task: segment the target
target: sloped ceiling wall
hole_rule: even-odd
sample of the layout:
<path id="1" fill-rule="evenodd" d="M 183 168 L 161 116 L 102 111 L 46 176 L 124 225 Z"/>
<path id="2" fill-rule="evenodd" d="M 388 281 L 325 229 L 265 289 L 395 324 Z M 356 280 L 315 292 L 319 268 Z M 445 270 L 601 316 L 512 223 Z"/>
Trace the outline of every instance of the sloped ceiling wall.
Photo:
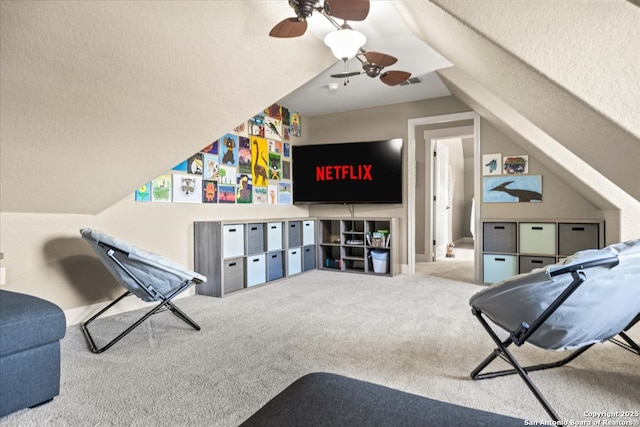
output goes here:
<path id="1" fill-rule="evenodd" d="M 444 55 L 454 64 L 537 126 L 581 158 L 633 197 L 640 201 L 640 189 L 636 165 L 640 156 L 640 68 L 640 57 L 634 44 L 640 37 L 640 9 L 628 2 L 622 0 L 603 2 L 554 2 L 520 1 L 516 2 L 490 1 L 475 2 L 452 0 L 435 0 L 431 2 L 405 1 L 398 4 L 399 11 L 414 33 Z"/>
<path id="2" fill-rule="evenodd" d="M 318 38 L 309 33 L 291 43 L 266 36 L 272 26 L 292 13 L 286 1 L 212 1 L 34 2 L 2 1 L 1 5 L 0 134 L 0 207 L 3 212 L 98 213 L 134 191 L 136 187 L 162 173 L 313 77 L 336 61 Z"/>

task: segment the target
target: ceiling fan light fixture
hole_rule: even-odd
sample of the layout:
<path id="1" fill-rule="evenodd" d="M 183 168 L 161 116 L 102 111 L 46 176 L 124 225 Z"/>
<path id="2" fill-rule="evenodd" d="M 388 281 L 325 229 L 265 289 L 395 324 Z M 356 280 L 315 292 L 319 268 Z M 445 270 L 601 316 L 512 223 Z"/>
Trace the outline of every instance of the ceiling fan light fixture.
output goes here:
<path id="1" fill-rule="evenodd" d="M 361 33 L 352 29 L 343 29 L 345 28 L 328 33 L 324 39 L 325 44 L 329 47 L 336 58 L 345 61 L 354 57 L 362 46 L 366 43 L 366 37 Z"/>

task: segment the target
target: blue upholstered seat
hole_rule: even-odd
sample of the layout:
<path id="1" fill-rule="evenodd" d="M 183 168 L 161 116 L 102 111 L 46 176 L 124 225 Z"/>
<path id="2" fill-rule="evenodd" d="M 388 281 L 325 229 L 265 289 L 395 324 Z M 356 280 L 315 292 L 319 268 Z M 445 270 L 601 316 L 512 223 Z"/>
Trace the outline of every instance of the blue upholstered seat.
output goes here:
<path id="1" fill-rule="evenodd" d="M 59 394 L 60 378 L 60 340 L 64 337 L 66 330 L 66 321 L 64 313 L 57 305 L 37 297 L 8 291 L 0 290 L 0 416 L 49 401 Z"/>

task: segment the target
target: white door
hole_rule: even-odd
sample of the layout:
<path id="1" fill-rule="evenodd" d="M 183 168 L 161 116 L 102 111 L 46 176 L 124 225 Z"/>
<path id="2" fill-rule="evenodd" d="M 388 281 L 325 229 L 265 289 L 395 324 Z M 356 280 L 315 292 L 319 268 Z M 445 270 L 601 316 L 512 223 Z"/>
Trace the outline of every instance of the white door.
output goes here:
<path id="1" fill-rule="evenodd" d="M 434 149 L 434 180 L 433 180 L 435 199 L 433 203 L 433 227 L 435 239 L 434 246 L 434 261 L 445 257 L 448 243 L 449 235 L 450 184 L 449 147 L 437 140 Z"/>

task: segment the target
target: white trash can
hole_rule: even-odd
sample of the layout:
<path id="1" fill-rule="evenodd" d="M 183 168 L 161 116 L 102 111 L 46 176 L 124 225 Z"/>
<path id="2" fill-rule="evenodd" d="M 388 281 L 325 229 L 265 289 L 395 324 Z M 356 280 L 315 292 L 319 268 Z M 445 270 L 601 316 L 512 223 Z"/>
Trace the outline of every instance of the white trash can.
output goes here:
<path id="1" fill-rule="evenodd" d="M 374 273 L 388 273 L 389 259 L 389 251 L 380 251 L 372 250 L 370 253 L 372 260 L 373 267 Z"/>

